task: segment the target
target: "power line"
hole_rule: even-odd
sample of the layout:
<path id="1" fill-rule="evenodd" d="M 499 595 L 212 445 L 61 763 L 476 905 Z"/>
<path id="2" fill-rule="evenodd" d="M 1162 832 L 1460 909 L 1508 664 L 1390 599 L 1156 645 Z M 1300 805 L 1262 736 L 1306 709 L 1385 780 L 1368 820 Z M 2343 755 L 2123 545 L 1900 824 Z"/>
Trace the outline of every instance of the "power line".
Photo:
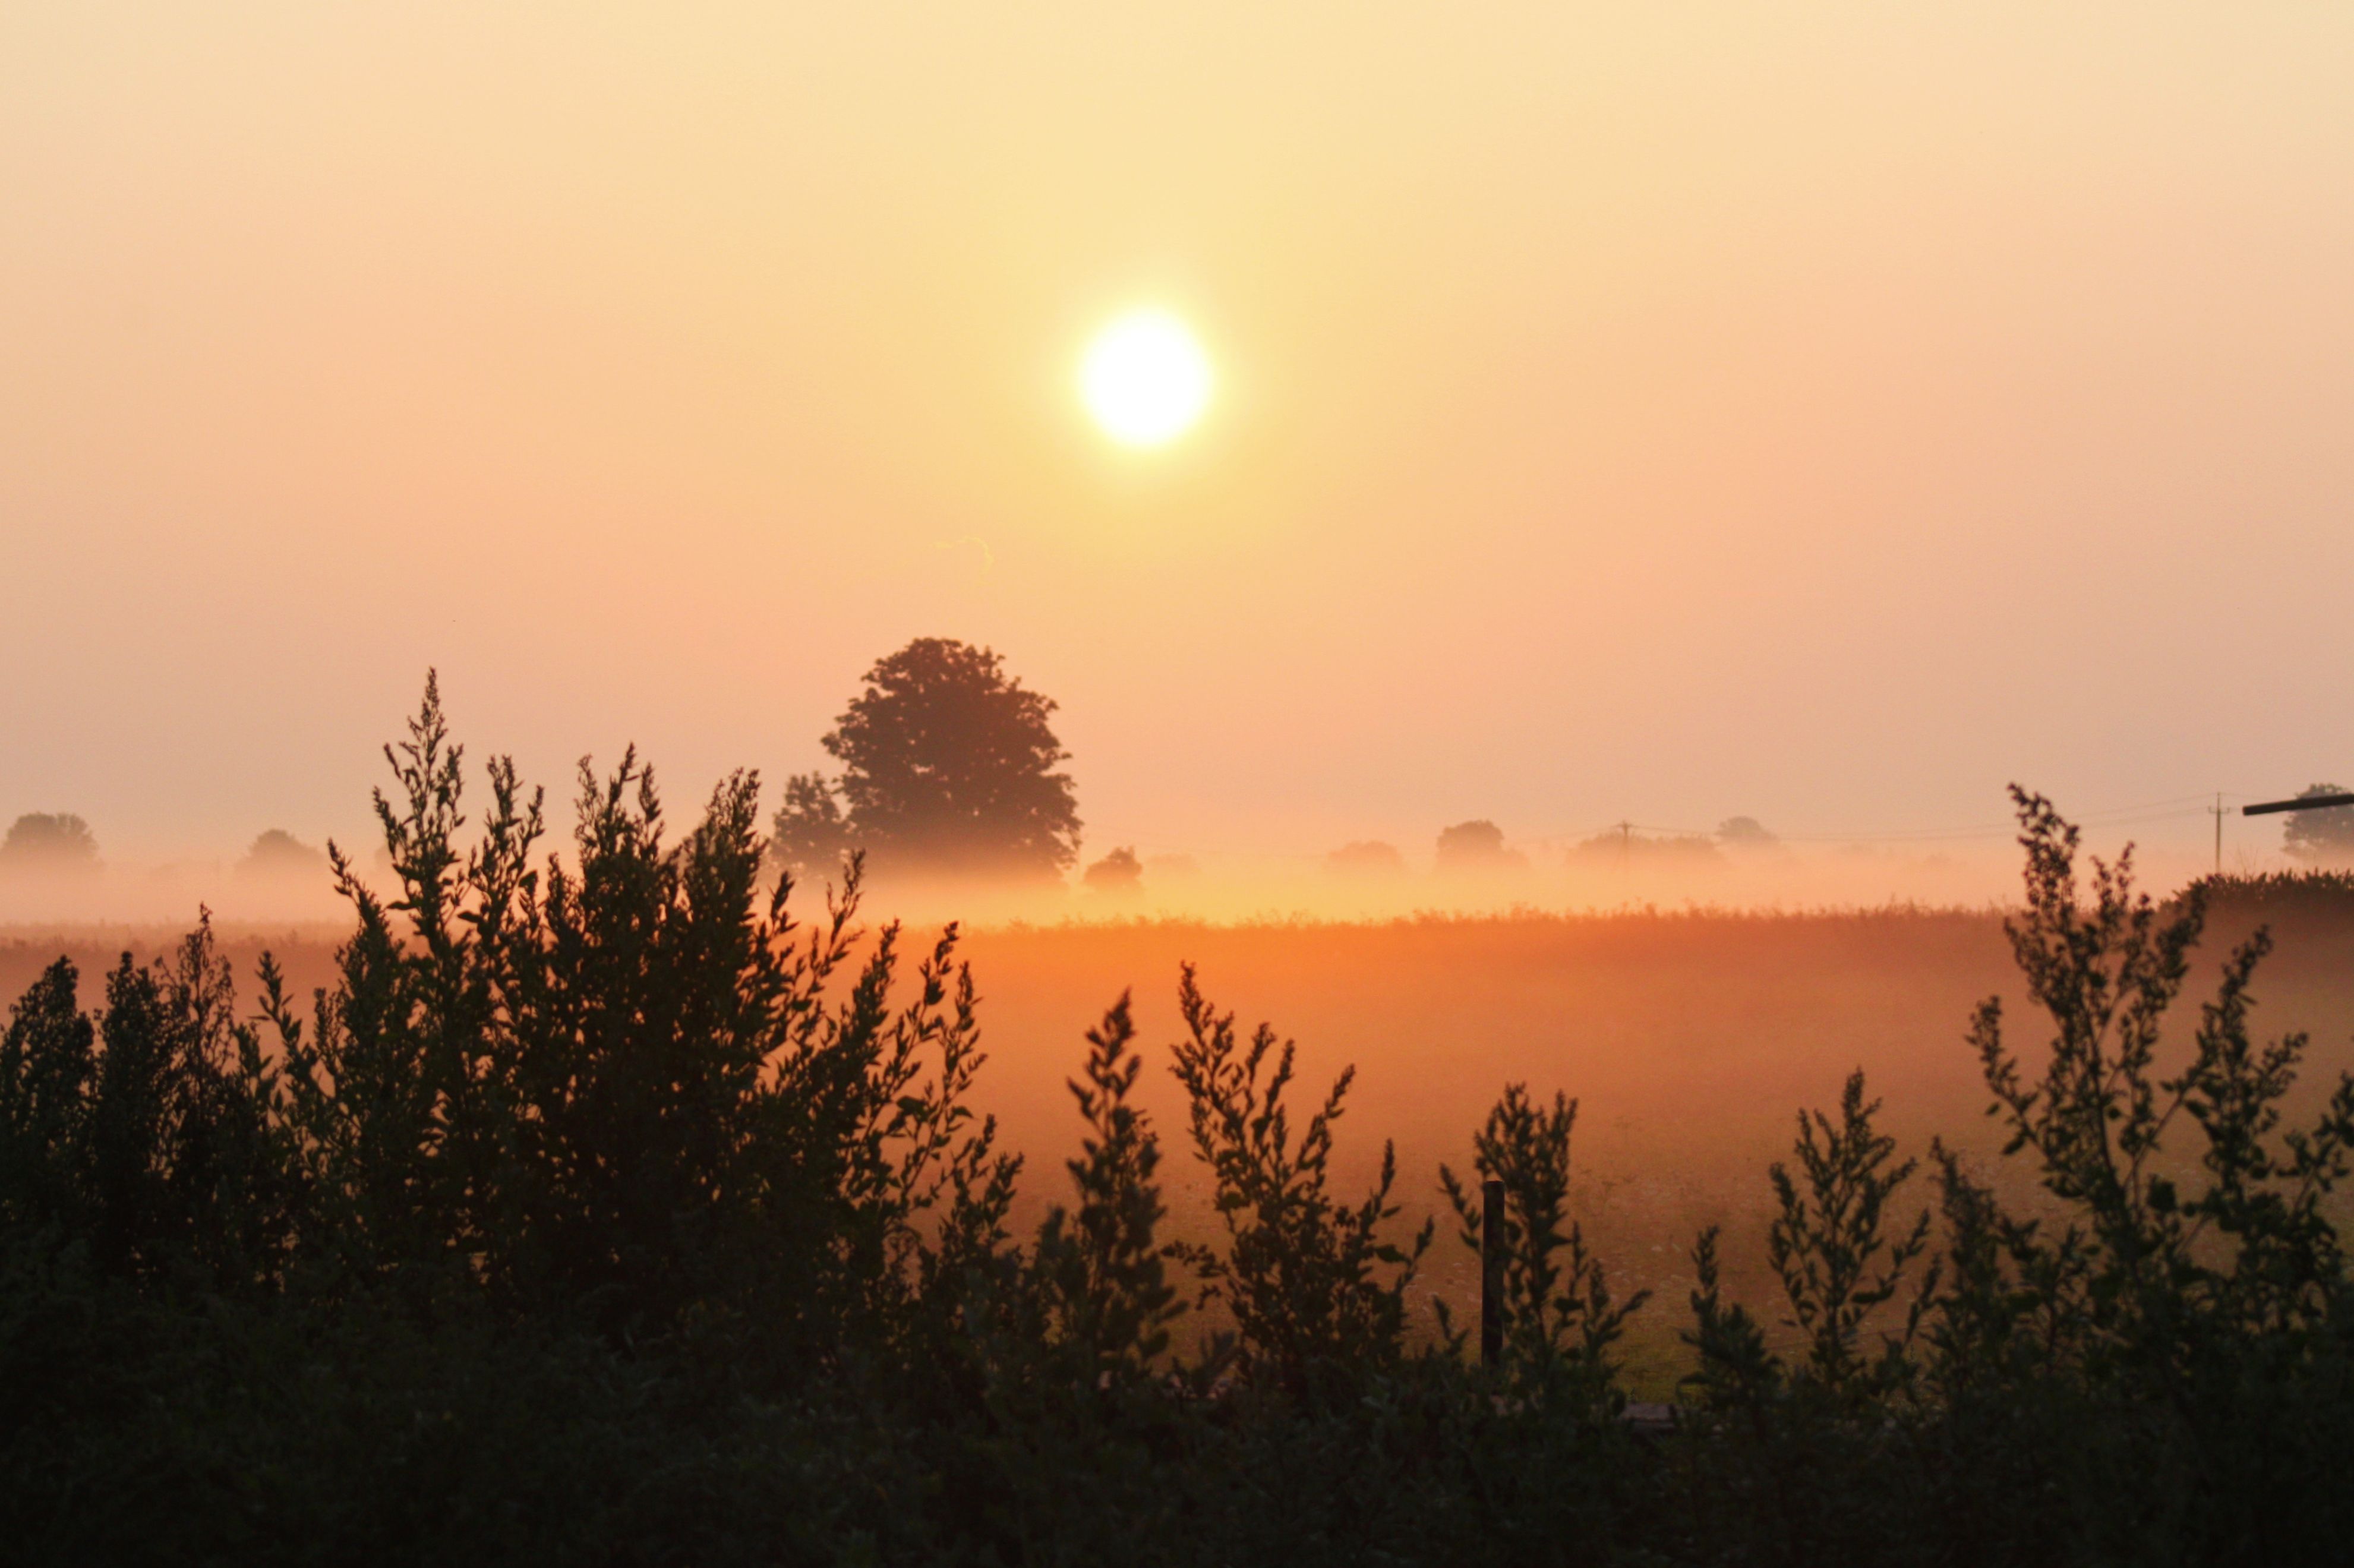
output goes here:
<path id="1" fill-rule="evenodd" d="M 2219 789 L 2107 808 L 2071 818 L 2075 826 L 2090 828 L 2115 828 L 2191 819 L 2224 811 L 2224 800 L 2250 799 L 2243 792 Z M 1776 833 L 1779 842 L 1797 843 L 1849 844 L 1958 842 L 2009 838 L 2020 831 L 2016 820 L 1941 827 L 1829 833 Z M 1618 838 L 1623 859 L 1634 832 L 1685 837 L 1714 838 L 1715 829 L 1621 821 L 1606 823 L 1588 832 L 1548 835 L 1527 842 L 1543 844 Z M 2217 854 L 2220 868 L 2220 829 Z"/>

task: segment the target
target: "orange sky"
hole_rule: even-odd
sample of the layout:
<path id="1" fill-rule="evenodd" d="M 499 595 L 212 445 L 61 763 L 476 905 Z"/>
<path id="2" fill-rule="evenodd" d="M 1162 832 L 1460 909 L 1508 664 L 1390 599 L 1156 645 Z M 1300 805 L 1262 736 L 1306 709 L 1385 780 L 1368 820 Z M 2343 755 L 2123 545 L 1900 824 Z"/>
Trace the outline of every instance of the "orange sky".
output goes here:
<path id="1" fill-rule="evenodd" d="M 0 810 L 80 810 L 112 853 L 232 853 L 262 826 L 354 834 L 383 740 L 435 663 L 464 735 L 562 789 L 573 758 L 639 740 L 687 798 L 730 763 L 801 769 L 867 662 L 917 633 L 985 641 L 1061 705 L 1091 849 L 1312 851 L 1484 814 L 1516 837 L 1748 813 L 1793 833 L 1987 821 L 2016 777 L 2086 810 L 2221 787 L 2260 794 L 2354 775 L 2348 593 L 2354 561 L 2354 8 L 2324 5 L 1225 4 L 132 5 L 0 0 Z M 1087 331 L 1138 302 L 1189 316 L 1218 361 L 1221 398 L 1193 438 L 1152 455 L 1114 449 L 1082 421 L 1070 375 Z"/>

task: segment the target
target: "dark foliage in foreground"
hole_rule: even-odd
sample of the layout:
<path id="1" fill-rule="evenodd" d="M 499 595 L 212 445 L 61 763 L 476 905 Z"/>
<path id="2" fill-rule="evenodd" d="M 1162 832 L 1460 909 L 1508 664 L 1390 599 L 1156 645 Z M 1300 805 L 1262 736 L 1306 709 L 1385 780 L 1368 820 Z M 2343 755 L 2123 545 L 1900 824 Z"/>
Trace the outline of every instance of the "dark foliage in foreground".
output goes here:
<path id="1" fill-rule="evenodd" d="M 494 763 L 486 820 L 461 841 L 458 759 L 429 693 L 379 813 L 399 889 L 381 899 L 335 862 L 357 919 L 334 986 L 300 1013 L 268 964 L 248 1019 L 203 928 L 162 967 L 118 966 L 91 1012 L 62 960 L 17 1001 L 0 1048 L 0 1552 L 10 1561 L 1162 1563 L 2305 1563 L 2353 1540 L 2354 1292 L 2326 1202 L 2354 1143 L 2354 1085 L 2340 1083 L 2315 1125 L 2285 1128 L 2280 1108 L 2304 1041 L 2254 1042 L 2248 1014 L 2262 936 L 2232 957 L 2179 1069 L 2160 1069 L 2158 1038 L 2203 919 L 2200 896 L 2155 908 L 2118 864 L 2078 885 L 2073 830 L 2022 795 L 2029 900 L 2012 938 L 2050 1044 L 2023 1055 L 1992 1002 L 1971 1030 L 1998 1115 L 2048 1201 L 2022 1214 L 1948 1150 L 1903 1157 L 1859 1076 L 1831 1111 L 1803 1113 L 1792 1164 L 1772 1170 L 1774 1308 L 1726 1298 L 1713 1234 L 1698 1238 L 1686 1399 L 1674 1431 L 1627 1423 L 1612 1350 L 1642 1299 L 1615 1298 L 1568 1201 L 1575 1102 L 1511 1086 L 1468 1144 L 1473 1171 L 1505 1187 L 1506 1359 L 1471 1366 L 1452 1326 L 1411 1323 L 1406 1285 L 1432 1236 L 1403 1223 L 1390 1160 L 1367 1194 L 1336 1192 L 1329 1163 L 1349 1081 L 1299 1103 L 1290 1046 L 1214 1009 L 1188 970 L 1174 1065 L 1224 1224 L 1216 1245 L 1164 1243 L 1159 1135 L 1131 1102 L 1142 1061 L 1125 998 L 1092 1031 L 1073 1093 L 1085 1134 L 1064 1206 L 1024 1239 L 1008 1234 L 1016 1171 L 967 1103 L 981 1061 L 974 991 L 949 938 L 910 960 L 895 929 L 860 938 L 853 886 L 810 927 L 761 888 L 753 780 L 724 781 L 697 827 L 673 842 L 643 768 L 584 779 L 573 853 L 540 854 L 540 802 Z M 1475 1182 L 1443 1179 L 1474 1245 Z"/>

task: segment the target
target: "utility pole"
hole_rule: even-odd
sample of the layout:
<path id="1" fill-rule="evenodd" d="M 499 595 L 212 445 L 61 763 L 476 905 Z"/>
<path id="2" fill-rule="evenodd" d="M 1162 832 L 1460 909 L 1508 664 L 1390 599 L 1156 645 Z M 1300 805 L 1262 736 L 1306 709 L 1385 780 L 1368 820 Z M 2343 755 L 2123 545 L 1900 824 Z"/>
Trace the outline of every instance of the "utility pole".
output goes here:
<path id="1" fill-rule="evenodd" d="M 1618 826 L 1621 838 L 1621 861 L 1622 874 L 1628 869 L 1630 863 L 1631 846 L 1631 821 L 1623 821 Z"/>
<path id="2" fill-rule="evenodd" d="M 2216 794 L 2214 805 L 2208 809 L 2214 821 L 2214 873 L 2220 877 L 2221 870 L 2221 858 L 2223 821 L 2226 813 L 2222 802 L 2222 793 L 2219 790 Z"/>

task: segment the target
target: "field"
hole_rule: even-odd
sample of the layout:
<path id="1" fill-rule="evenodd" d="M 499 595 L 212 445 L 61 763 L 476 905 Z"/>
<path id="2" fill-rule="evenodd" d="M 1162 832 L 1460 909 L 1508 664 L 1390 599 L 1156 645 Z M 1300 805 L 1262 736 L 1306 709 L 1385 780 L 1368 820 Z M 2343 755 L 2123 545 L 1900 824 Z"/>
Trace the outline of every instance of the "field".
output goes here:
<path id="1" fill-rule="evenodd" d="M 2041 1044 L 2012 969 L 1999 912 L 1896 908 L 1804 914 L 1639 913 L 1218 925 L 1150 921 L 991 927 L 968 936 L 989 1054 L 978 1097 L 1026 1159 L 1022 1227 L 1066 1190 L 1060 1168 L 1076 1131 L 1064 1082 L 1079 1062 L 1082 1033 L 1123 989 L 1133 988 L 1149 1063 L 1145 1099 L 1171 1150 L 1165 1172 L 1180 1235 L 1210 1224 L 1165 1064 L 1180 963 L 1194 962 L 1213 1000 L 1299 1041 L 1303 1089 L 1314 1093 L 1351 1064 L 1358 1074 L 1341 1133 L 1340 1161 L 1353 1181 L 1370 1175 L 1384 1137 L 1397 1144 L 1400 1196 L 1412 1217 L 1438 1207 L 1437 1164 L 1467 1165 L 1470 1133 L 1507 1081 L 1579 1099 L 1577 1210 L 1619 1281 L 1661 1293 L 1632 1340 L 1638 1383 L 1654 1390 L 1673 1375 L 1691 1237 L 1704 1224 L 1725 1224 L 1733 1281 L 1743 1295 L 1760 1295 L 1766 1164 L 1787 1151 L 1797 1107 L 1834 1104 L 1845 1074 L 1861 1065 L 1906 1153 L 1924 1153 L 1933 1134 L 1986 1159 L 1997 1151 L 1975 1063 L 1962 1038 L 1976 1002 L 1999 994 L 2020 1044 Z M 2354 1062 L 2354 912 L 2326 900 L 2269 914 L 2278 946 L 2258 982 L 2260 1033 L 2307 1030 L 2315 1039 L 2307 1087 Z M 0 941 L 0 985 L 11 998 L 59 950 L 75 957 L 93 1001 L 96 973 L 126 948 L 144 958 L 171 939 L 162 929 L 17 930 Z M 334 931 L 310 927 L 224 933 L 241 976 L 267 947 L 303 990 L 325 979 Z M 2224 946 L 2253 928 L 2254 912 L 2229 906 L 2218 912 L 2176 1022 L 2187 1032 Z M 1475 1289 L 1468 1255 L 1443 1229 L 1426 1282 L 1458 1301 Z"/>

